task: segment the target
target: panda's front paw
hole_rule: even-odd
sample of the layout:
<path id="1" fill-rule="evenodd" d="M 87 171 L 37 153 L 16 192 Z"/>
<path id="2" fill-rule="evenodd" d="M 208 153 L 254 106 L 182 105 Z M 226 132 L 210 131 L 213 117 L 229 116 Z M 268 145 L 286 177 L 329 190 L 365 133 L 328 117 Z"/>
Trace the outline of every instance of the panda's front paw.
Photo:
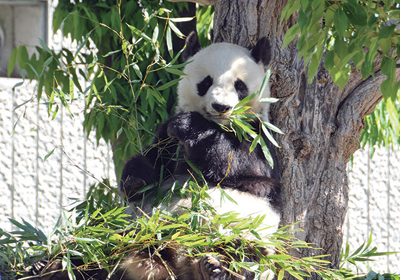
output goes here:
<path id="1" fill-rule="evenodd" d="M 210 129 L 211 122 L 206 119 L 198 112 L 184 112 L 186 113 L 181 113 L 172 118 L 169 123 L 167 128 L 167 132 L 168 136 L 173 137 L 178 139 L 182 142 L 186 142 L 188 140 L 195 140 L 201 134 Z"/>
<path id="2" fill-rule="evenodd" d="M 37 276 L 39 276 L 47 265 L 48 265 L 48 260 L 38 260 L 33 263 L 31 270 L 31 274 Z"/>
<path id="3" fill-rule="evenodd" d="M 119 189 L 119 193 L 121 197 L 126 198 L 129 202 L 133 202 L 141 199 L 142 198 L 138 193 L 142 188 L 146 186 L 146 181 L 141 178 L 132 176 L 128 176 L 125 180 L 121 180 L 120 182 Z"/>
<path id="4" fill-rule="evenodd" d="M 34 262 L 31 269 L 30 274 L 37 277 L 42 280 L 46 280 L 51 279 L 55 272 L 62 269 L 62 264 L 60 260 L 58 259 L 50 262 L 50 261 L 43 259 Z"/>
<path id="5" fill-rule="evenodd" d="M 226 274 L 222 267 L 220 262 L 218 258 L 210 255 L 208 256 L 203 256 L 200 264 L 202 273 L 203 275 L 203 279 L 212 280 L 222 280 L 226 279 Z"/>

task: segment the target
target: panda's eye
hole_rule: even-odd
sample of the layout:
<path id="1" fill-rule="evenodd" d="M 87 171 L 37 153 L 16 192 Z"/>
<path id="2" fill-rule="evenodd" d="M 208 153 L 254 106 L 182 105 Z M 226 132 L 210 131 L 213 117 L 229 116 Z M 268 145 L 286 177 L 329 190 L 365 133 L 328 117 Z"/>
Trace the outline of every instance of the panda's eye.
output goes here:
<path id="1" fill-rule="evenodd" d="M 205 77 L 200 83 L 197 84 L 198 95 L 200 96 L 204 96 L 213 83 L 213 79 L 209 76 Z"/>
<path id="2" fill-rule="evenodd" d="M 237 79 L 234 84 L 235 90 L 237 91 L 239 99 L 240 100 L 244 99 L 248 94 L 248 89 L 246 85 L 242 80 L 238 79 Z"/>

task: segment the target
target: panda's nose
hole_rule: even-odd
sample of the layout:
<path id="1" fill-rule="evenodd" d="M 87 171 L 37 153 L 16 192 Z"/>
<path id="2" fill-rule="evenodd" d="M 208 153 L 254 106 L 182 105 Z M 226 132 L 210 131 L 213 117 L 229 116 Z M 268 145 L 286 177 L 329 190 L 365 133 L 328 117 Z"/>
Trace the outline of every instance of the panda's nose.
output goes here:
<path id="1" fill-rule="evenodd" d="M 213 109 L 219 113 L 223 113 L 228 111 L 232 109 L 232 107 L 228 105 L 225 105 L 217 103 L 213 103 L 212 106 Z"/>

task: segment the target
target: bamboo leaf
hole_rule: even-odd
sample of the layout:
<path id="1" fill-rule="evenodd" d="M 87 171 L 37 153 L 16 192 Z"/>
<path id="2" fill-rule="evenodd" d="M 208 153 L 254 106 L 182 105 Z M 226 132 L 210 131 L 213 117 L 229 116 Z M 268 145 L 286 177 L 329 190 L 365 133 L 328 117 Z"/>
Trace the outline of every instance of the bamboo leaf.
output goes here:
<path id="1" fill-rule="evenodd" d="M 47 45 L 43 40 L 39 38 L 40 45 L 44 48 L 43 49 L 51 55 L 53 54 L 49 47 Z"/>
<path id="2" fill-rule="evenodd" d="M 185 37 L 183 33 L 182 35 L 182 33 L 175 25 L 172 21 L 169 21 L 168 23 L 171 28 L 174 32 L 179 38 L 183 38 Z"/>
<path id="3" fill-rule="evenodd" d="M 161 91 L 170 87 L 171 87 L 180 81 L 183 78 L 178 78 L 180 79 L 176 79 L 166 83 L 163 85 L 157 88 L 157 91 Z"/>
<path id="4" fill-rule="evenodd" d="M 53 153 L 55 149 L 55 148 L 52 150 L 45 156 L 44 161 L 46 161 Z"/>
<path id="5" fill-rule="evenodd" d="M 171 29 L 168 25 L 166 32 L 166 37 L 167 49 L 171 57 L 173 57 L 173 43 L 172 38 Z"/>
<path id="6" fill-rule="evenodd" d="M 15 67 L 15 65 L 17 57 L 17 50 L 15 47 L 12 51 L 8 65 L 7 73 L 8 77 L 10 77 Z"/>
<path id="7" fill-rule="evenodd" d="M 259 142 L 260 137 L 262 136 L 258 135 L 253 139 L 253 140 L 249 150 L 250 153 L 254 151 L 255 148 Z"/>

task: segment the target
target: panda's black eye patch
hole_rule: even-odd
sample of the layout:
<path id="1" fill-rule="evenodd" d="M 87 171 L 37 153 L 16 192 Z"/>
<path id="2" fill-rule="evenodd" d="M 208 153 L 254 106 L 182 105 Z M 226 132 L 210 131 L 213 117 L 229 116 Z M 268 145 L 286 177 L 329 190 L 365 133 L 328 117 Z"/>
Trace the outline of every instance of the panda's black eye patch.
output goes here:
<path id="1" fill-rule="evenodd" d="M 248 89 L 246 85 L 242 80 L 238 79 L 237 79 L 234 84 L 235 90 L 237 91 L 239 99 L 240 100 L 244 99 L 248 94 Z"/>
<path id="2" fill-rule="evenodd" d="M 198 95 L 200 96 L 204 96 L 213 83 L 213 79 L 209 76 L 205 77 L 200 83 L 197 84 Z"/>

